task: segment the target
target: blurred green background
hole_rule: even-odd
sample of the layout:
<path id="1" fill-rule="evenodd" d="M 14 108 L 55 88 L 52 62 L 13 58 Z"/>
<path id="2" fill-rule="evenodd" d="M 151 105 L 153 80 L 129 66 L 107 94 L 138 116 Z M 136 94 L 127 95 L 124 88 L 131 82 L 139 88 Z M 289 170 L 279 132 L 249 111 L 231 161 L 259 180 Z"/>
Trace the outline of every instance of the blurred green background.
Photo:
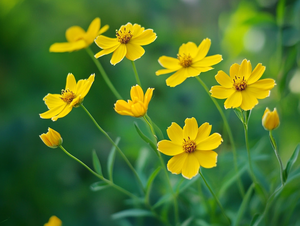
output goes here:
<path id="1" fill-rule="evenodd" d="M 0 225 L 6 226 L 21 225 L 44 225 L 51 215 L 56 215 L 63 220 L 64 225 L 137 225 L 136 219 L 113 220 L 110 215 L 130 207 L 125 196 L 111 188 L 97 192 L 91 191 L 90 185 L 98 180 L 78 163 L 68 157 L 60 149 L 50 149 L 41 142 L 39 135 L 46 132 L 49 126 L 62 134 L 64 148 L 92 167 L 91 151 L 96 150 L 106 174 L 106 163 L 111 145 L 97 129 L 82 109 L 73 109 L 70 114 L 56 122 L 40 119 L 39 114 L 48 110 L 42 99 L 47 93 L 59 93 L 64 88 L 67 74 L 72 72 L 77 80 L 87 78 L 92 72 L 96 74 L 95 81 L 83 104 L 113 139 L 121 137 L 120 146 L 131 162 L 139 168 L 144 176 L 148 177 L 157 165 L 154 154 L 136 133 L 133 123 L 137 122 L 147 134 L 146 128 L 141 120 L 116 114 L 113 109 L 116 99 L 106 85 L 97 69 L 85 50 L 69 53 L 49 53 L 49 46 L 55 42 L 64 42 L 66 29 L 76 24 L 86 30 L 93 19 L 100 16 L 102 25 L 108 24 L 110 28 L 104 35 L 114 37 L 116 29 L 128 22 L 137 23 L 146 28 L 152 28 L 158 37 L 155 42 L 145 47 L 145 54 L 136 64 L 144 90 L 149 87 L 156 88 L 147 113 L 164 133 L 173 121 L 182 126 L 186 117 L 195 117 L 200 125 L 206 121 L 213 125 L 213 132 L 221 132 L 225 141 L 217 151 L 219 155 L 218 167 L 204 172 L 214 189 L 218 189 L 228 171 L 232 169 L 232 153 L 220 115 L 201 85 L 191 77 L 175 88 L 166 87 L 165 80 L 169 75 L 156 76 L 155 71 L 161 68 L 157 60 L 162 55 L 175 57 L 181 44 L 191 41 L 199 45 L 204 38 L 211 38 L 212 45 L 208 55 L 222 54 L 224 60 L 211 71 L 199 75 L 209 87 L 217 84 L 214 77 L 218 70 L 224 70 L 227 74 L 232 63 L 240 63 L 245 58 L 251 61 L 253 68 L 260 62 L 267 68 L 262 78 L 274 78 L 277 84 L 269 98 L 263 100 L 253 109 L 249 129 L 249 133 L 253 155 L 265 156 L 254 162 L 259 175 L 266 184 L 266 189 L 270 189 L 269 183 L 279 178 L 277 161 L 268 140 L 268 134 L 261 125 L 261 117 L 266 107 L 278 109 L 282 125 L 274 132 L 284 166 L 300 140 L 300 1 L 253 0 L 249 1 L 225 0 L 85 0 L 0 0 L 0 136 Z M 131 64 L 126 58 L 114 67 L 109 62 L 111 54 L 99 59 L 115 87 L 125 99 L 129 98 L 130 87 L 136 84 Z M 284 224 L 286 218 L 280 218 L 271 225 L 295 225 L 299 223 L 296 213 L 299 209 L 299 176 L 296 183 L 292 181 L 283 194 L 278 198 L 278 202 L 295 205 L 289 216 L 288 224 Z M 138 192 L 134 176 L 117 154 L 114 174 L 115 182 L 129 190 Z M 238 150 L 239 163 L 246 159 L 246 153 L 242 126 L 232 110 L 227 110 L 226 114 L 231 126 Z M 241 200 L 236 194 L 238 189 L 233 185 L 222 200 L 229 211 L 235 211 Z M 184 205 L 189 200 L 197 200 L 194 194 L 187 192 L 182 199 L 182 221 L 195 211 Z M 154 202 L 165 189 L 161 185 L 163 178 L 158 178 L 155 182 L 157 197 L 152 197 Z M 198 200 L 198 216 L 209 222 L 201 209 L 203 200 Z M 246 172 L 242 179 L 246 188 L 251 182 Z M 157 225 L 156 221 L 150 218 L 142 225 Z M 94 53 L 101 50 L 93 43 L 91 47 Z M 284 215 L 284 210 L 278 203 L 279 216 Z M 299 172 L 299 159 L 293 169 Z M 175 180 L 182 179 L 179 175 L 170 177 Z M 217 100 L 222 107 L 225 101 Z"/>

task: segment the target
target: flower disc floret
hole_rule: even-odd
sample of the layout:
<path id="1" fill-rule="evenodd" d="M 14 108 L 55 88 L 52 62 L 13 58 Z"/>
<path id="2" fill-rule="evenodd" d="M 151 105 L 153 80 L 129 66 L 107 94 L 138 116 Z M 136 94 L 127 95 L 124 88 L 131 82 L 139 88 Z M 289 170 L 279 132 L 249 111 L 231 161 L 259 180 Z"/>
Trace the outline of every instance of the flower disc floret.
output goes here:
<path id="1" fill-rule="evenodd" d="M 220 145 L 223 140 L 220 134 L 214 133 L 210 135 L 212 126 L 207 122 L 203 124 L 198 128 L 198 124 L 195 118 L 187 118 L 185 121 L 185 126 L 182 128 L 176 123 L 173 122 L 169 128 L 167 129 L 167 133 L 170 140 L 163 140 L 158 142 L 158 151 L 159 151 L 166 155 L 173 156 L 168 162 L 167 165 L 168 170 L 174 174 L 179 174 L 181 173 L 184 178 L 190 179 L 197 175 L 200 167 L 209 168 L 215 167 L 217 162 L 217 153 L 212 150 L 216 149 Z"/>
<path id="2" fill-rule="evenodd" d="M 198 47 L 193 42 L 189 42 L 180 46 L 179 51 L 176 58 L 165 56 L 161 56 L 158 60 L 161 66 L 165 68 L 160 70 L 156 71 L 157 76 L 174 72 L 176 72 L 166 80 L 166 84 L 171 87 L 175 87 L 183 82 L 188 78 L 198 76 L 201 72 L 205 72 L 213 69 L 212 66 L 222 61 L 222 56 L 218 54 L 211 56 L 206 56 L 209 50 L 211 45 L 211 40 L 207 38 L 202 41 Z"/>
<path id="3" fill-rule="evenodd" d="M 276 85 L 274 79 L 260 79 L 265 71 L 265 67 L 260 63 L 259 63 L 252 72 L 252 67 L 250 61 L 244 59 L 240 65 L 236 63 L 230 67 L 230 77 L 224 71 L 219 71 L 215 77 L 215 78 L 220 85 L 218 86 L 213 86 L 210 91 L 211 95 L 216 98 L 221 99 L 226 99 L 224 106 L 226 109 L 231 108 L 237 108 L 239 107 L 246 111 L 254 108 L 258 103 L 258 99 L 264 99 L 270 95 L 270 90 Z"/>
<path id="4" fill-rule="evenodd" d="M 49 110 L 41 114 L 40 113 L 40 117 L 44 119 L 50 119 L 50 118 L 54 121 L 67 115 L 71 111 L 73 107 L 79 106 L 89 91 L 94 80 L 95 75 L 93 73 L 88 79 L 80 80 L 77 83 L 73 74 L 69 73 L 67 77 L 66 86 L 61 92 L 61 94 L 47 94 L 43 99 Z"/>

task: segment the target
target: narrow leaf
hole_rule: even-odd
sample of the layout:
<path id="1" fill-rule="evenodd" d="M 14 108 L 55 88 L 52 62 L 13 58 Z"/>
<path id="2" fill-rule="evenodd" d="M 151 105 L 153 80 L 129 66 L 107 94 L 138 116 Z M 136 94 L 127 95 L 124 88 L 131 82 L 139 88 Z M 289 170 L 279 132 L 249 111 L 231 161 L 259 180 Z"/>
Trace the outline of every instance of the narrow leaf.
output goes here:
<path id="1" fill-rule="evenodd" d="M 100 181 L 98 182 L 93 183 L 90 187 L 92 191 L 99 191 L 109 187 L 111 185 L 107 185 L 105 182 Z"/>
<path id="2" fill-rule="evenodd" d="M 116 148 L 117 147 L 113 146 L 108 157 L 108 162 L 107 166 L 108 170 L 108 176 L 109 180 L 113 181 L 113 169 L 115 157 L 116 152 Z M 120 137 L 117 137 L 115 141 L 115 143 L 117 146 L 120 140 Z"/>
<path id="3" fill-rule="evenodd" d="M 192 217 L 194 216 L 190 217 L 183 222 L 182 222 L 181 226 L 189 226 L 191 222 L 192 222 L 194 217 Z"/>
<path id="4" fill-rule="evenodd" d="M 249 188 L 244 197 L 239 209 L 233 225 L 239 225 L 240 221 L 242 218 L 249 203 L 252 192 L 255 186 L 255 185 L 253 182 L 252 184 Z"/>
<path id="5" fill-rule="evenodd" d="M 164 138 L 163 134 L 159 127 L 152 121 L 152 124 L 155 131 L 158 137 L 158 140 L 163 140 Z"/>
<path id="6" fill-rule="evenodd" d="M 148 198 L 150 194 L 150 192 L 152 185 L 153 182 L 156 177 L 161 169 L 160 165 L 151 175 L 148 180 L 146 187 L 146 197 Z"/>
<path id="7" fill-rule="evenodd" d="M 101 166 L 100 161 L 97 155 L 95 150 L 93 150 L 92 155 L 93 162 L 93 166 L 95 170 L 99 175 L 103 176 Z"/>
<path id="8" fill-rule="evenodd" d="M 296 161 L 298 157 L 300 149 L 300 144 L 298 144 L 291 157 L 288 161 L 285 169 L 284 172 L 285 177 L 285 181 L 286 181 L 289 173 L 293 165 Z"/>
<path id="9" fill-rule="evenodd" d="M 150 145 L 153 150 L 155 150 L 156 154 L 157 153 L 157 149 L 155 144 L 145 135 L 143 133 L 139 128 L 136 122 L 134 122 L 134 127 L 135 125 L 136 130 L 141 138 L 147 143 Z"/>
<path id="10" fill-rule="evenodd" d="M 258 219 L 260 215 L 261 214 L 256 213 L 258 214 L 255 214 L 251 221 L 250 225 L 248 226 L 252 226 L 255 225 L 255 224 Z"/>
<path id="11" fill-rule="evenodd" d="M 129 217 L 139 217 L 154 216 L 152 212 L 146 210 L 140 209 L 126 209 L 128 210 L 121 211 L 112 215 L 111 217 L 115 220 L 124 218 Z"/>
<path id="12" fill-rule="evenodd" d="M 235 108 L 233 109 L 235 113 L 240 120 L 243 124 L 245 123 L 244 120 L 244 115 L 243 114 L 239 108 Z"/>
<path id="13" fill-rule="evenodd" d="M 160 206 L 166 202 L 170 201 L 171 199 L 172 201 L 172 195 L 169 193 L 166 194 L 159 199 L 153 206 L 153 210 L 154 209 Z"/>

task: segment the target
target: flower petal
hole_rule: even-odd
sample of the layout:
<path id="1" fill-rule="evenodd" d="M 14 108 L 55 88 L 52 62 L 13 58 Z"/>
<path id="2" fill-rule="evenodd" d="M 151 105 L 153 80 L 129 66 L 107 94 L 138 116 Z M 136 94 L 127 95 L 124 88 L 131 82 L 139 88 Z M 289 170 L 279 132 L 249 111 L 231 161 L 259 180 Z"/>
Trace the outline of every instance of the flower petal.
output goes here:
<path id="1" fill-rule="evenodd" d="M 101 57 L 101 56 L 109 54 L 115 51 L 119 46 L 120 45 L 122 44 L 120 43 L 117 44 L 117 45 L 107 49 L 105 49 L 101 51 L 94 55 L 96 56 L 93 57 L 97 58 Z"/>
<path id="2" fill-rule="evenodd" d="M 212 151 L 195 151 L 194 154 L 198 161 L 201 167 L 207 168 L 211 168 L 216 166 L 217 161 L 217 157 L 218 155 L 216 152 Z"/>
<path id="3" fill-rule="evenodd" d="M 189 137 L 190 139 L 191 140 L 195 140 L 197 136 L 198 130 L 198 124 L 195 118 L 193 117 L 191 118 L 187 118 L 185 121 L 185 126 L 183 128 L 183 138 L 187 140 Z"/>
<path id="4" fill-rule="evenodd" d="M 251 65 L 250 61 L 247 61 L 245 58 L 242 62 L 238 72 L 238 77 L 242 78 L 243 77 L 244 77 L 246 81 L 249 77 L 251 73 L 251 70 L 253 69 L 250 69 Z M 250 63 L 250 67 L 249 65 Z"/>
<path id="5" fill-rule="evenodd" d="M 179 49 L 179 55 L 186 55 L 190 54 L 190 55 L 193 59 L 196 55 L 198 50 L 196 44 L 192 42 L 187 42 L 189 43 L 183 44 L 181 45 Z"/>
<path id="6" fill-rule="evenodd" d="M 238 72 L 239 72 L 240 65 L 236 63 L 234 63 L 230 68 L 230 77 L 231 79 L 235 79 L 236 76 L 238 76 Z"/>
<path id="7" fill-rule="evenodd" d="M 154 73 L 158 76 L 164 74 L 172 73 L 173 72 L 178 70 L 176 69 L 162 69 L 157 71 Z"/>
<path id="8" fill-rule="evenodd" d="M 258 103 L 258 101 L 256 97 L 249 92 L 248 93 L 248 89 L 245 90 L 241 92 L 242 96 L 242 104 L 240 106 L 242 109 L 246 111 L 249 110 L 253 109 Z"/>
<path id="9" fill-rule="evenodd" d="M 232 88 L 233 86 L 233 82 L 231 78 L 224 72 L 221 70 L 220 70 L 215 77 L 216 81 L 222 86 L 226 88 Z"/>
<path id="10" fill-rule="evenodd" d="M 169 69 L 176 70 L 178 70 L 183 67 L 180 64 L 178 59 L 176 58 L 165 56 L 161 56 L 158 60 L 158 61 L 162 67 Z"/>
<path id="11" fill-rule="evenodd" d="M 194 153 L 189 153 L 187 157 L 183 166 L 182 171 L 182 176 L 188 179 L 190 179 L 197 175 L 200 167 L 200 165 L 197 158 L 195 157 Z"/>
<path id="12" fill-rule="evenodd" d="M 228 97 L 228 98 L 224 103 L 224 105 L 225 109 L 232 108 L 236 108 L 240 106 L 242 102 L 242 95 L 240 91 L 234 91 L 232 95 Z"/>
<path id="13" fill-rule="evenodd" d="M 214 97 L 218 99 L 225 99 L 229 97 L 235 92 L 236 92 L 236 90 L 232 88 L 225 88 L 222 86 L 212 86 L 210 92 L 212 97 Z"/>
<path id="14" fill-rule="evenodd" d="M 214 133 L 208 137 L 197 144 L 196 150 L 199 151 L 206 151 L 216 149 L 221 144 L 223 140 L 220 134 L 218 133 Z"/>
<path id="15" fill-rule="evenodd" d="M 184 153 L 177 155 L 173 157 L 168 161 L 167 166 L 168 169 L 171 173 L 176 174 L 180 174 L 182 171 L 183 166 L 188 156 L 188 154 L 187 153 Z"/>
<path id="16" fill-rule="evenodd" d="M 142 25 L 137 24 L 131 25 L 133 24 L 129 23 L 126 25 L 126 28 L 131 30 L 133 32 L 131 32 L 133 36 L 132 38 L 135 37 L 137 37 L 143 33 L 145 29 L 143 29 L 145 28 L 140 26 Z"/>
<path id="17" fill-rule="evenodd" d="M 52 117 L 51 119 L 52 121 L 56 121 L 58 118 L 62 118 L 68 114 L 73 108 L 71 105 L 66 105 L 66 106 L 59 114 Z"/>
<path id="18" fill-rule="evenodd" d="M 208 137 L 211 132 L 212 127 L 209 123 L 205 122 L 207 123 L 203 123 L 198 129 L 198 131 L 197 136 L 195 140 L 196 144 L 198 144 Z"/>
<path id="19" fill-rule="evenodd" d="M 107 31 L 109 29 L 109 25 L 106 25 L 101 28 L 100 29 L 98 33 L 98 35 L 100 35 Z"/>
<path id="20" fill-rule="evenodd" d="M 250 85 L 252 87 L 261 89 L 265 90 L 269 90 L 273 88 L 276 84 L 274 79 L 262 79 Z"/>
<path id="21" fill-rule="evenodd" d="M 118 42 L 117 38 L 111 38 L 101 35 L 99 36 L 95 39 L 95 44 L 96 42 L 97 46 L 103 49 L 108 49 L 119 45 L 121 43 L 119 42 Z"/>
<path id="22" fill-rule="evenodd" d="M 127 51 L 126 44 L 120 44 L 116 50 L 114 52 L 110 61 L 110 62 L 112 65 L 116 65 L 118 63 L 124 58 L 127 53 Z"/>
<path id="23" fill-rule="evenodd" d="M 77 26 L 73 26 L 69 28 L 68 28 L 66 32 L 66 38 L 68 42 L 75 42 L 79 40 L 79 39 L 83 39 L 85 35 L 85 32 L 81 27 Z"/>
<path id="24" fill-rule="evenodd" d="M 95 75 L 96 74 L 91 74 L 93 75 L 90 75 L 88 79 L 80 80 L 78 81 L 77 88 L 77 92 L 76 94 L 81 96 L 81 100 L 82 99 L 86 96 L 90 89 L 94 81 Z"/>
<path id="25" fill-rule="evenodd" d="M 210 48 L 211 44 L 211 40 L 207 38 L 203 40 L 200 44 L 197 51 L 198 51 L 197 54 L 194 59 L 194 62 L 201 60 L 206 56 Z"/>
<path id="26" fill-rule="evenodd" d="M 200 68 L 188 67 L 186 68 L 187 72 L 187 77 L 193 77 L 198 76 L 201 72 L 202 71 L 198 69 Z"/>
<path id="27" fill-rule="evenodd" d="M 74 75 L 71 73 L 69 73 L 66 80 L 66 84 L 65 88 L 66 90 L 68 89 L 73 92 L 76 93 L 77 89 L 76 88 L 76 81 Z"/>
<path id="28" fill-rule="evenodd" d="M 144 105 L 147 106 L 148 109 L 148 105 L 152 97 L 154 88 L 148 88 L 145 94 L 144 101 Z"/>
<path id="29" fill-rule="evenodd" d="M 182 145 L 179 145 L 171 141 L 167 140 L 163 140 L 159 142 L 158 142 L 157 146 L 159 151 L 166 155 L 172 156 L 180 154 L 184 152 Z"/>
<path id="30" fill-rule="evenodd" d="M 166 78 L 166 84 L 171 87 L 174 87 L 180 84 L 186 80 L 187 76 L 187 72 L 186 68 L 182 68 L 168 78 L 167 80 Z"/>
<path id="31" fill-rule="evenodd" d="M 145 52 L 144 48 L 139 45 L 130 42 L 126 44 L 127 51 L 126 56 L 129 60 L 134 61 L 142 57 Z"/>
<path id="32" fill-rule="evenodd" d="M 131 105 L 131 112 L 133 113 L 134 117 L 140 117 L 144 116 L 147 110 L 144 106 L 143 103 L 139 102 L 137 103 L 135 103 Z"/>
<path id="33" fill-rule="evenodd" d="M 61 98 L 61 95 L 59 94 L 47 94 L 43 99 L 49 110 L 50 109 L 66 104 L 65 103 Z"/>
<path id="34" fill-rule="evenodd" d="M 131 43 L 131 42 L 137 45 L 147 45 L 153 42 L 157 38 L 156 33 L 154 33 L 152 29 L 148 29 L 146 30 L 141 34 L 137 36 L 133 35 L 133 36 L 130 41 L 129 43 Z"/>
<path id="35" fill-rule="evenodd" d="M 180 145 L 182 145 L 183 141 L 183 131 L 182 129 L 177 123 L 173 122 L 172 123 L 170 127 L 168 127 L 167 132 L 169 139 L 174 143 Z"/>
<path id="36" fill-rule="evenodd" d="M 223 59 L 222 60 L 222 55 L 216 54 L 218 55 L 214 55 L 203 58 L 203 59 L 196 62 L 195 63 L 196 66 L 199 67 L 208 67 L 216 64 L 222 61 Z"/>
<path id="37" fill-rule="evenodd" d="M 131 112 L 131 108 L 129 104 L 125 101 L 123 100 L 119 100 L 115 103 L 114 108 L 114 109 L 118 114 L 122 115 L 126 115 L 134 117 L 133 113 Z"/>
<path id="38" fill-rule="evenodd" d="M 66 106 L 67 104 L 64 102 L 65 103 L 54 108 L 52 108 L 47 111 L 43 113 L 39 114 L 41 118 L 45 119 L 49 119 L 53 117 L 63 111 L 63 110 Z"/>
<path id="39" fill-rule="evenodd" d="M 247 84 L 249 85 L 254 83 L 260 79 L 264 72 L 266 68 L 263 66 L 262 65 L 260 62 L 255 68 L 251 74 L 248 80 L 247 79 Z"/>
<path id="40" fill-rule="evenodd" d="M 133 102 L 142 101 L 143 103 L 144 97 L 144 93 L 142 89 L 139 85 L 134 85 L 136 86 L 132 86 L 130 92 L 131 99 Z"/>
<path id="41" fill-rule="evenodd" d="M 246 89 L 248 93 L 250 93 L 258 99 L 263 99 L 269 96 L 270 96 L 270 90 L 266 90 L 254 87 L 252 87 L 251 85 L 246 87 L 248 88 Z"/>
<path id="42" fill-rule="evenodd" d="M 94 40 L 97 36 L 100 29 L 100 22 L 101 24 L 100 17 L 99 19 L 98 17 L 94 19 L 89 26 L 89 27 L 85 35 L 85 39 L 88 45 L 92 43 L 93 43 Z"/>

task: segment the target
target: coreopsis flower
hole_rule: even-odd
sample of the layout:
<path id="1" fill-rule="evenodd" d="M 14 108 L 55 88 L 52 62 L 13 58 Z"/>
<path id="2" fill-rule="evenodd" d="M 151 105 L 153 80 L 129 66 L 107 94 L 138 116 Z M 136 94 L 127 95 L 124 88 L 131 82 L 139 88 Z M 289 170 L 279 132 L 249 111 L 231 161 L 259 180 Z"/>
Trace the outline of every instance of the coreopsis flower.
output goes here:
<path id="1" fill-rule="evenodd" d="M 180 46 L 179 51 L 176 58 L 165 56 L 161 56 L 158 61 L 162 67 L 166 68 L 156 71 L 157 76 L 174 72 L 176 72 L 166 80 L 166 84 L 171 87 L 174 87 L 180 84 L 190 77 L 194 77 L 198 76 L 201 72 L 205 72 L 214 69 L 210 67 L 222 61 L 222 56 L 218 54 L 211 56 L 206 56 L 210 48 L 211 44 L 211 39 L 205 38 L 198 47 L 193 42 L 189 42 Z"/>
<path id="2" fill-rule="evenodd" d="M 77 26 L 73 26 L 67 29 L 65 36 L 66 35 L 67 42 L 61 43 L 55 43 L 51 45 L 49 51 L 52 52 L 70 52 L 86 48 L 92 44 L 97 36 L 103 33 L 108 30 L 109 26 L 107 25 L 101 28 L 101 22 L 100 18 L 95 18 L 91 23 L 86 33 L 81 27 Z"/>
<path id="3" fill-rule="evenodd" d="M 148 107 L 150 100 L 151 100 L 154 88 L 148 88 L 145 94 L 145 96 L 142 88 L 138 85 L 131 87 L 130 94 L 131 98 L 132 99 L 127 101 L 127 102 L 123 100 L 119 100 L 115 103 L 114 108 L 114 109 L 118 114 L 122 115 L 126 115 L 134 117 L 141 117 L 145 115 L 148 109 Z"/>
<path id="4" fill-rule="evenodd" d="M 63 140 L 58 132 L 54 130 L 49 127 L 48 130 L 48 132 L 46 134 L 44 133 L 40 135 L 41 140 L 45 143 L 44 144 L 51 148 L 56 148 L 62 144 Z"/>
<path id="5" fill-rule="evenodd" d="M 132 25 L 131 23 L 127 23 L 126 25 L 122 25 L 119 30 L 116 31 L 116 38 L 111 38 L 101 35 L 96 38 L 95 42 L 102 50 L 95 55 L 96 58 L 109 54 L 113 52 L 112 59 L 111 57 L 110 63 L 114 65 L 118 63 L 126 56 L 129 60 L 134 61 L 139 58 L 144 54 L 145 50 L 141 46 L 150 44 L 157 38 L 156 33 L 154 33 L 152 29 L 145 30 L 144 28 L 137 24 Z"/>
<path id="6" fill-rule="evenodd" d="M 276 107 L 272 112 L 267 108 L 266 109 L 264 112 L 262 119 L 262 124 L 265 129 L 270 131 L 275 129 L 279 126 L 280 122 L 279 118 Z"/>
<path id="7" fill-rule="evenodd" d="M 65 89 L 62 89 L 61 94 L 47 94 L 43 99 L 49 110 L 41 114 L 40 113 L 40 117 L 44 119 L 50 119 L 54 121 L 67 115 L 71 111 L 73 107 L 79 106 L 82 101 L 89 91 L 92 84 L 94 80 L 95 74 L 90 75 L 89 79 L 80 79 L 77 83 L 73 74 L 69 73 L 67 77 Z"/>
<path id="8" fill-rule="evenodd" d="M 44 224 L 44 226 L 61 226 L 62 225 L 62 221 L 57 217 L 55 216 L 51 216 L 48 222 L 49 223 Z"/>
<path id="9" fill-rule="evenodd" d="M 187 118 L 185 121 L 185 125 L 182 129 L 178 124 L 173 122 L 169 128 L 167 129 L 167 133 L 170 140 L 163 140 L 158 143 L 158 150 L 166 155 L 173 156 L 168 162 L 167 165 L 168 170 L 174 174 L 179 174 L 181 173 L 184 178 L 190 179 L 197 175 L 200 167 L 209 168 L 215 167 L 217 162 L 217 153 L 212 150 L 217 148 L 221 143 L 223 141 L 220 134 L 214 133 L 210 135 L 212 126 L 207 122 L 203 124 L 198 128 L 198 124 L 195 118 Z"/>
<path id="10" fill-rule="evenodd" d="M 230 77 L 225 72 L 219 71 L 215 77 L 220 86 L 213 86 L 210 91 L 212 96 L 219 99 L 227 99 L 224 104 L 225 109 L 232 108 L 237 108 L 239 107 L 246 111 L 254 108 L 254 106 L 258 104 L 258 99 L 264 99 L 270 95 L 270 90 L 276 85 L 274 79 L 263 79 L 259 80 L 263 74 L 265 70 L 265 66 L 259 63 L 252 72 L 252 67 L 250 61 L 244 59 L 240 65 L 236 63 L 230 67 Z"/>

